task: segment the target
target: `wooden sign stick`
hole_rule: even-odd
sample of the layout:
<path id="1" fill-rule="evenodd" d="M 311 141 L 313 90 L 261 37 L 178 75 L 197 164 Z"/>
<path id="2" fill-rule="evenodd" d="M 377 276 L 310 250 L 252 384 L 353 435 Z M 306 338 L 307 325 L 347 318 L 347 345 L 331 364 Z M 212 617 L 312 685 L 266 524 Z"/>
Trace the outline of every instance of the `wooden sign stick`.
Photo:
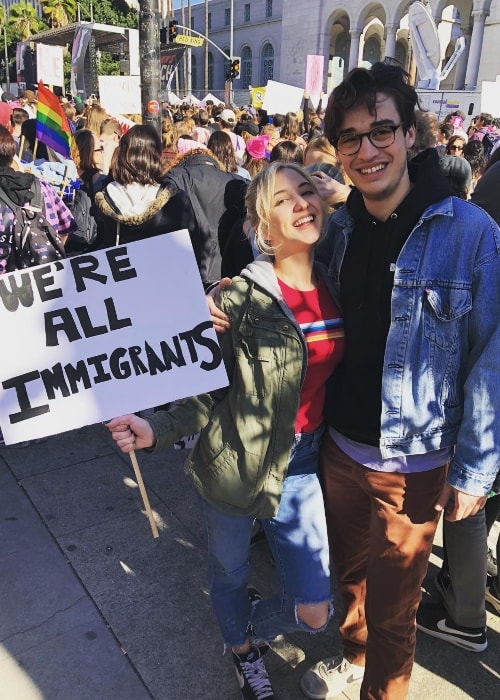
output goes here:
<path id="1" fill-rule="evenodd" d="M 129 454 L 143 501 L 144 505 L 150 524 L 154 539 L 159 538 L 159 533 L 157 527 L 144 484 L 135 451 L 131 451 Z"/>

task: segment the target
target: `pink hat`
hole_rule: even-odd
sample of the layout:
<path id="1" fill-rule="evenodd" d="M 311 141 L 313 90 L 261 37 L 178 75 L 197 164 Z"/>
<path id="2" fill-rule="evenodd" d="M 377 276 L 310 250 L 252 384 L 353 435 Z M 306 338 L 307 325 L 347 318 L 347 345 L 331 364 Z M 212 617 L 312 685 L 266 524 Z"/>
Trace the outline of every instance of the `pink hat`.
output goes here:
<path id="1" fill-rule="evenodd" d="M 7 127 L 10 126 L 10 117 L 12 113 L 12 109 L 10 105 L 5 102 L 0 102 L 0 125 Z"/>
<path id="2" fill-rule="evenodd" d="M 262 159 L 266 157 L 266 150 L 268 143 L 269 139 L 269 135 L 262 135 L 249 139 L 246 143 L 246 148 L 248 152 L 253 158 L 258 159 Z"/>

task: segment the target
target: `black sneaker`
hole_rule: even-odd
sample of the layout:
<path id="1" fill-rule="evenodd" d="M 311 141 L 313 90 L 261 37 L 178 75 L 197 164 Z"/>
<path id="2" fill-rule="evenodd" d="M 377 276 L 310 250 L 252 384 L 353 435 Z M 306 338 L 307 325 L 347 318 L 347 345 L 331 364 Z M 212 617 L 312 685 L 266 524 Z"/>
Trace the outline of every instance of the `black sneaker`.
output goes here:
<path id="1" fill-rule="evenodd" d="M 446 573 L 442 568 L 435 577 L 434 582 L 435 587 L 441 596 L 445 598 L 447 590 L 450 584 L 451 580 L 449 573 Z"/>
<path id="2" fill-rule="evenodd" d="M 257 646 L 252 646 L 249 652 L 245 654 L 237 654 L 233 651 L 233 660 L 238 681 L 243 700 L 255 700 L 274 699 L 275 697 L 263 660 L 261 651 Z"/>
<path id="3" fill-rule="evenodd" d="M 455 623 L 449 616 L 443 605 L 421 604 L 417 612 L 416 620 L 418 629 L 426 634 L 450 643 L 465 650 L 476 652 L 483 652 L 487 647 L 486 627 L 473 628 L 462 626 Z"/>
<path id="4" fill-rule="evenodd" d="M 262 596 L 259 591 L 255 587 L 249 586 L 248 585 L 247 590 L 248 597 L 252 606 L 256 605 L 258 602 L 262 600 Z"/>

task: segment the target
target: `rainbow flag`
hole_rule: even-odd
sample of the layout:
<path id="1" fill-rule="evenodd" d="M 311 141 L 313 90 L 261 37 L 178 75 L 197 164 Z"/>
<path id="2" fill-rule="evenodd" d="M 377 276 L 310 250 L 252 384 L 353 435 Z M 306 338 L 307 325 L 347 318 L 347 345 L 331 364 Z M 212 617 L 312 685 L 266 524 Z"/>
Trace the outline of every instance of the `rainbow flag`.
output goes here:
<path id="1" fill-rule="evenodd" d="M 36 125 L 36 137 L 41 142 L 66 158 L 70 158 L 70 151 L 71 131 L 66 116 L 63 111 L 56 95 L 43 85 L 41 80 L 38 85 L 38 95 Z"/>

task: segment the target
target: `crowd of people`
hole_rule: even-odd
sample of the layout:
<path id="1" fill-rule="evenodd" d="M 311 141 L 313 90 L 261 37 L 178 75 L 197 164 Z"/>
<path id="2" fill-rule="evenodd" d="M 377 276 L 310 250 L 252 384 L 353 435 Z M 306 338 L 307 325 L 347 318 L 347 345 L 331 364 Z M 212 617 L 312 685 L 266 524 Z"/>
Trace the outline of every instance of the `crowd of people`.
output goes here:
<path id="1" fill-rule="evenodd" d="M 329 622 L 334 605 L 341 607 L 341 653 L 329 653 L 305 673 L 300 686 L 308 698 L 330 698 L 359 683 L 363 700 L 401 700 L 406 697 L 415 653 L 416 629 L 472 652 L 487 648 L 486 603 L 500 615 L 499 551 L 487 551 L 488 532 L 499 515 L 500 409 L 495 383 L 500 364 L 500 198 L 500 134 L 498 120 L 483 112 L 469 121 L 457 110 L 439 124 L 436 115 L 419 109 L 418 96 L 404 72 L 395 65 L 380 63 L 351 71 L 324 102 L 314 105 L 305 92 L 300 111 L 270 115 L 250 105 L 163 106 L 161 134 L 150 124 L 121 125 L 98 104 L 62 104 L 72 132 L 71 164 L 79 188 L 87 194 L 96 235 L 72 251 L 97 250 L 182 229 L 188 229 L 230 381 L 228 388 L 189 398 L 144 416 L 131 414 L 114 418 L 107 425 L 122 451 L 163 449 L 186 435 L 201 433 L 185 467 L 197 491 L 207 540 L 210 597 L 225 645 L 231 652 L 243 699 L 275 698 L 264 657 L 276 635 L 297 630 L 319 635 Z M 0 104 L 0 186 L 17 205 L 29 205 L 34 178 L 41 178 L 47 218 L 70 249 L 80 224 L 72 200 L 65 190 L 68 168 L 58 155 L 35 140 L 36 95 L 28 90 L 18 99 L 5 93 Z M 266 600 L 251 585 L 250 548 L 255 521 L 260 523 L 276 563 L 276 591 Z M 421 602 L 421 589 L 439 517 L 444 516 L 444 560 L 435 582 L 440 602 Z M 0 221 L 0 272 L 7 272 L 13 212 L 4 207 Z M 339 585 L 340 601 L 331 600 L 330 565 Z"/>

